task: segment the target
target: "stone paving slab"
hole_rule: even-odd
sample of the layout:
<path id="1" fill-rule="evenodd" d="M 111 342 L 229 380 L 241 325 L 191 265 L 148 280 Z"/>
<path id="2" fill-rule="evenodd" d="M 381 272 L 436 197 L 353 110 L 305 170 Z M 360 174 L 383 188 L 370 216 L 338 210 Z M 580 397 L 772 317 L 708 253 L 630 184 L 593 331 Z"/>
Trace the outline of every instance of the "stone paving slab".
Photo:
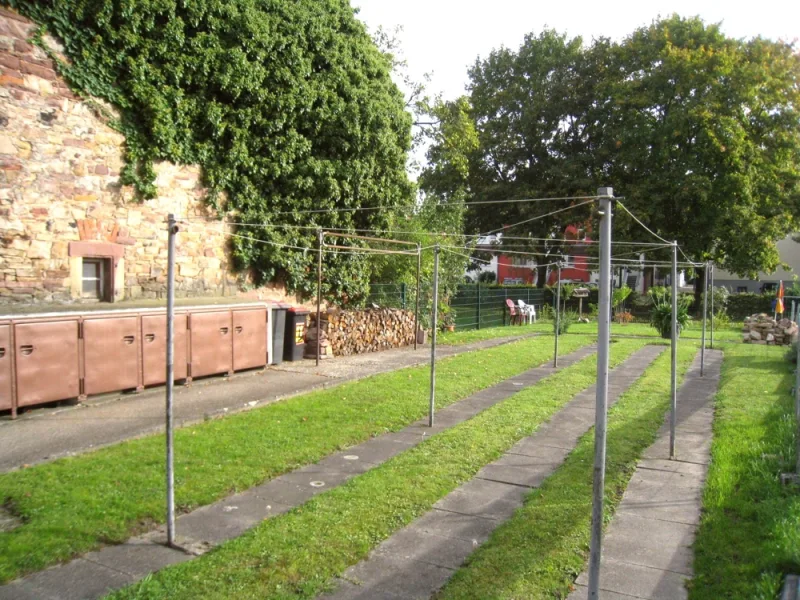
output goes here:
<path id="1" fill-rule="evenodd" d="M 600 587 L 602 599 L 633 598 L 653 600 L 680 600 L 688 597 L 685 583 L 691 578 L 693 554 L 691 548 L 700 519 L 703 487 L 710 458 L 713 418 L 713 398 L 718 386 L 723 353 L 716 351 L 706 351 L 705 378 L 699 376 L 699 353 L 679 390 L 676 433 L 676 460 L 669 460 L 669 413 L 654 443 L 646 451 L 631 479 L 605 536 L 601 564 Z M 568 600 L 582 600 L 588 596 L 588 577 L 585 571 L 578 577 L 575 590 L 569 595 Z"/>
<path id="2" fill-rule="evenodd" d="M 401 431 L 377 437 L 343 451 L 333 453 L 315 464 L 302 467 L 213 504 L 198 509 L 176 519 L 176 530 L 182 543 L 194 552 L 203 552 L 225 541 L 235 538 L 264 520 L 302 504 L 315 496 L 339 485 L 421 442 L 434 434 L 466 420 L 492 405 L 502 401 L 525 388 L 517 386 L 508 386 L 502 383 L 477 393 L 482 399 L 480 403 L 466 404 L 473 396 L 438 411 L 435 428 L 427 428 L 427 419 L 420 420 Z M 0 587 L 0 600 L 8 598 L 24 598 L 27 593 L 36 598 L 93 599 L 138 580 L 143 576 L 105 567 L 113 563 L 114 557 L 121 558 L 119 547 L 111 546 L 92 553 L 93 563 L 79 558 L 64 565 L 42 571 Z M 154 551 L 148 558 L 149 573 L 176 562 L 173 552 Z M 565 368 L 596 352 L 595 346 L 589 345 L 561 358 L 560 368 Z M 548 366 L 534 368 L 525 373 L 530 386 L 557 371 Z M 155 531 L 133 539 L 129 543 L 164 541 L 165 535 L 162 527 Z M 432 577 L 440 577 L 442 568 L 428 565 L 427 573 Z M 57 584 L 60 577 L 71 583 L 65 591 Z M 135 559 L 144 565 L 140 550 Z"/>
<path id="3" fill-rule="evenodd" d="M 328 600 L 430 598 L 480 545 L 486 541 L 497 526 L 511 517 L 522 504 L 526 495 L 557 469 L 583 434 L 594 424 L 593 414 L 585 409 L 586 398 L 595 394 L 593 386 L 578 394 L 546 423 L 540 426 L 532 435 L 521 440 L 498 460 L 482 468 L 476 476 L 434 504 L 433 509 L 386 540 L 372 552 L 367 559 L 347 570 L 335 589 L 322 597 Z M 613 403 L 662 351 L 663 347 L 648 346 L 636 352 L 609 374 L 615 385 L 609 387 L 609 402 Z M 415 580 L 418 569 L 440 568 L 434 575 L 429 573 L 422 582 Z M 542 445 L 541 441 L 559 443 L 562 447 Z M 623 385 L 618 382 L 622 373 L 626 373 Z"/>

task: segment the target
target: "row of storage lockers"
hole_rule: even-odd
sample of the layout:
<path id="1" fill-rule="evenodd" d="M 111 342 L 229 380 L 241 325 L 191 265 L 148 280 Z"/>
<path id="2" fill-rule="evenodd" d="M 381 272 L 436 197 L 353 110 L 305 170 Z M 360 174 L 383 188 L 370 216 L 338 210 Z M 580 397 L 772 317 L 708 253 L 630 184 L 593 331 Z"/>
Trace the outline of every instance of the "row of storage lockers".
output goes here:
<path id="1" fill-rule="evenodd" d="M 166 382 L 166 311 L 133 311 L 75 315 L 57 315 L 0 319 L 0 411 L 107 392 L 138 389 Z M 268 363 L 268 311 L 266 305 L 246 305 L 233 308 L 182 308 L 175 313 L 174 332 L 174 380 L 189 380 L 193 378 L 261 367 Z"/>

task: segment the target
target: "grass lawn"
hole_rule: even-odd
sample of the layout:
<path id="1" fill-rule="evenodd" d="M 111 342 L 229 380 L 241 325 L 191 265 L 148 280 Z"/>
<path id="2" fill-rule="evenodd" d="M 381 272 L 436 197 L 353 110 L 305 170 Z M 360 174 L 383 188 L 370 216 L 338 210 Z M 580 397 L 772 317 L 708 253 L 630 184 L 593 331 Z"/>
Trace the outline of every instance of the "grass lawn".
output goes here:
<path id="1" fill-rule="evenodd" d="M 313 598 L 331 584 L 331 579 L 362 559 L 384 539 L 430 509 L 436 501 L 475 475 L 482 466 L 496 459 L 521 438 L 528 435 L 579 392 L 593 384 L 596 373 L 596 354 L 541 381 L 471 419 L 439 434 L 341 486 L 320 495 L 288 513 L 267 520 L 252 530 L 193 561 L 164 569 L 138 584 L 114 594 L 113 598 L 138 600 L 216 598 Z M 625 340 L 613 345 L 612 366 L 648 342 L 644 340 Z"/>
<path id="2" fill-rule="evenodd" d="M 179 511 L 204 505 L 306 464 L 312 463 L 332 452 L 389 431 L 398 430 L 428 413 L 429 367 L 408 368 L 320 391 L 176 431 L 176 503 Z M 164 436 L 157 435 L 126 442 L 90 453 L 0 475 L 0 502 L 22 516 L 25 524 L 10 532 L 0 532 L 0 583 L 88 551 L 104 543 L 121 542 L 137 532 L 148 530 L 164 520 Z M 553 337 L 531 339 L 445 359 L 438 365 L 437 406 L 442 407 L 551 359 Z M 593 340 L 576 336 L 563 342 L 559 348 L 564 355 Z"/>
<path id="3" fill-rule="evenodd" d="M 545 321 L 530 325 L 493 327 L 477 330 L 457 331 L 453 333 L 444 333 L 437 335 L 437 342 L 446 345 L 459 345 L 487 339 L 530 334 L 535 333 L 553 334 L 553 322 Z M 636 323 L 624 324 L 612 323 L 611 330 L 612 336 L 642 336 L 661 339 L 655 329 L 644 323 Z M 714 331 L 714 342 L 741 342 L 741 324 L 732 324 L 727 328 Z M 569 329 L 568 333 L 562 336 L 562 340 L 571 335 L 589 335 L 596 336 L 598 326 L 596 322 L 589 323 L 575 323 Z M 681 334 L 680 340 L 700 340 L 702 332 L 701 323 L 694 320 Z M 707 330 L 707 343 L 711 339 Z"/>
<path id="4" fill-rule="evenodd" d="M 720 390 L 717 396 L 712 459 L 703 499 L 704 512 L 695 545 L 694 578 L 690 585 L 690 599 L 695 600 L 715 600 L 723 598 L 777 598 L 784 573 L 800 573 L 800 490 L 782 486 L 779 479 L 780 472 L 793 472 L 795 461 L 795 423 L 791 391 L 794 381 L 793 367 L 783 357 L 785 348 L 756 345 L 726 346 Z"/>
<path id="5" fill-rule="evenodd" d="M 562 466 L 529 495 L 524 505 L 513 518 L 496 529 L 488 542 L 479 548 L 436 597 L 440 600 L 483 598 L 565 598 L 585 565 L 590 536 L 594 441 L 593 430 L 584 436 Z M 670 393 L 670 356 L 668 350 L 659 357 L 609 411 L 606 474 L 606 519 L 609 520 L 619 502 L 641 454 L 654 440 L 669 405 Z M 679 382 L 697 352 L 697 346 L 686 344 L 679 348 Z"/>

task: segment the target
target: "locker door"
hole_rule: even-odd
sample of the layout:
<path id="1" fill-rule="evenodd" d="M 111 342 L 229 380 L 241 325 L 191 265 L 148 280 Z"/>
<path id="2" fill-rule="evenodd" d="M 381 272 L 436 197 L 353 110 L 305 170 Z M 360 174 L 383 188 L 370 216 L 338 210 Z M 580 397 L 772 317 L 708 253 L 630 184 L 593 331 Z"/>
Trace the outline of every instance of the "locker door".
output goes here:
<path id="1" fill-rule="evenodd" d="M 135 388 L 139 387 L 139 342 L 138 317 L 130 317 L 102 318 L 84 320 L 83 326 L 84 334 L 84 362 L 85 366 L 84 383 L 84 392 L 88 395 Z"/>
<path id="2" fill-rule="evenodd" d="M 166 379 L 166 315 L 142 316 L 143 382 L 145 386 L 165 383 Z M 185 379 L 187 375 L 187 314 L 176 314 L 174 321 L 174 356 L 173 360 L 175 380 Z"/>
<path id="3" fill-rule="evenodd" d="M 228 373 L 232 371 L 232 357 L 233 341 L 231 315 L 229 310 L 228 311 L 192 313 L 190 318 L 191 340 L 191 376 L 194 378 L 213 374 Z"/>
<path id="4" fill-rule="evenodd" d="M 265 366 L 267 358 L 266 329 L 266 309 L 257 309 L 253 310 L 233 311 L 233 352 L 234 370 L 251 369 Z"/>
<path id="5" fill-rule="evenodd" d="M 33 323 L 14 325 L 16 364 L 16 377 L 18 406 L 25 406 L 78 397 L 80 393 L 78 319 L 61 321 Z"/>

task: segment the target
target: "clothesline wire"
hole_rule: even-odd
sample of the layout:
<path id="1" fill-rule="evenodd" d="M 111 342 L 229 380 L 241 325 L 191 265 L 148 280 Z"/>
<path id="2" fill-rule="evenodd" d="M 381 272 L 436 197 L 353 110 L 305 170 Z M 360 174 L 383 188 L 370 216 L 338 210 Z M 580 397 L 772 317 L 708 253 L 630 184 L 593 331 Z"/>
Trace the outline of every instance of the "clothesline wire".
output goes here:
<path id="1" fill-rule="evenodd" d="M 560 213 L 593 203 L 596 198 L 593 199 L 550 212 L 543 215 L 539 215 L 510 225 L 506 225 L 500 228 L 484 234 L 480 237 L 485 237 L 491 235 L 493 235 L 518 226 L 543 219 Z"/>
<path id="2" fill-rule="evenodd" d="M 632 218 L 643 228 L 653 236 L 668 245 L 672 245 L 673 243 L 665 239 L 654 232 L 637 217 L 617 198 L 616 204 L 619 206 Z"/>

